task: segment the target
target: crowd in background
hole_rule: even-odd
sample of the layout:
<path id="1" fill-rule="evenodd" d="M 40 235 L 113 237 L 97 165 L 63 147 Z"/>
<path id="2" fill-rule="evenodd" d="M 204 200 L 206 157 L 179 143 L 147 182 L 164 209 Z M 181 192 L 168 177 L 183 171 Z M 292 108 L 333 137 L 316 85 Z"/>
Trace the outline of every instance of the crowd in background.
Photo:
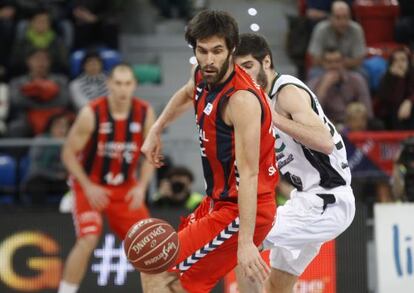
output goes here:
<path id="1" fill-rule="evenodd" d="M 91 100 L 107 94 L 106 75 L 108 69 L 102 56 L 102 48 L 118 50 L 120 25 L 117 12 L 123 7 L 125 1 L 97 0 L 45 1 L 0 0 L 0 130 L 0 138 L 34 138 L 40 140 L 47 138 L 63 139 L 76 112 Z M 295 38 L 296 46 L 288 44 L 288 54 L 300 65 L 298 74 L 316 94 L 326 114 L 344 135 L 354 131 L 381 130 L 414 130 L 414 71 L 412 50 L 414 46 L 414 2 L 409 0 L 398 0 L 401 7 L 395 30 L 395 47 L 388 56 L 369 56 L 363 27 L 352 16 L 353 1 L 307 0 L 303 17 L 290 25 L 290 39 L 294 38 L 296 33 L 305 31 L 300 40 Z M 30 196 L 32 203 L 45 203 L 39 194 L 65 193 L 67 189 L 65 182 L 67 175 L 59 159 L 59 147 L 51 146 L 47 148 L 33 146 L 28 153 L 30 165 L 21 185 L 21 192 Z M 160 178 L 154 201 L 160 205 L 179 203 L 188 205 L 191 210 L 198 197 L 191 192 L 192 174 L 187 170 L 172 168 L 171 172 Z M 191 10 L 186 0 L 177 2 L 153 1 L 159 8 L 162 15 L 167 18 L 175 13 L 184 19 L 191 18 Z M 73 68 L 74 52 L 79 50 L 83 52 L 78 71 Z M 387 184 L 384 199 L 390 198 L 391 188 Z"/>

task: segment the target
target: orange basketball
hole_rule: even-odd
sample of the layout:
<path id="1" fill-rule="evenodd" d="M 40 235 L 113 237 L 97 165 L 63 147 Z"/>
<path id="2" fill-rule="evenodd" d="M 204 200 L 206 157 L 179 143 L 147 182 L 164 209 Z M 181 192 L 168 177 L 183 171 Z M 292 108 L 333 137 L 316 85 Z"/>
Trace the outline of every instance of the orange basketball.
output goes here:
<path id="1" fill-rule="evenodd" d="M 155 274 L 163 272 L 173 266 L 178 255 L 179 247 L 178 235 L 172 226 L 168 223 L 162 220 L 155 218 L 148 218 L 135 223 L 129 230 L 124 241 L 124 250 L 128 259 L 137 270 L 144 273 Z"/>

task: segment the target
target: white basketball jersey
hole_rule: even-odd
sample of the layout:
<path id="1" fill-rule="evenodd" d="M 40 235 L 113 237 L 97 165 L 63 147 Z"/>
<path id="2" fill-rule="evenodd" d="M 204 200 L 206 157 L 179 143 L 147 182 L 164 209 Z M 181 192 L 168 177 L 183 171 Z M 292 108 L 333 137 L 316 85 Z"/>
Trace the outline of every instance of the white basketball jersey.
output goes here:
<path id="1" fill-rule="evenodd" d="M 342 138 L 333 125 L 325 115 L 319 103 L 315 94 L 300 80 L 290 75 L 278 75 L 273 85 L 270 96 L 274 107 L 278 97 L 278 93 L 283 86 L 290 85 L 294 85 L 307 91 L 311 98 L 312 107 L 314 111 L 329 130 L 332 136 L 335 145 L 332 153 L 328 155 L 310 149 L 296 141 L 290 136 L 279 129 L 275 127 L 276 137 L 276 143 L 275 147 L 277 155 L 278 166 L 282 176 L 300 191 L 322 192 L 340 186 L 350 185 L 351 181 L 351 175 L 347 160 L 346 150 Z"/>

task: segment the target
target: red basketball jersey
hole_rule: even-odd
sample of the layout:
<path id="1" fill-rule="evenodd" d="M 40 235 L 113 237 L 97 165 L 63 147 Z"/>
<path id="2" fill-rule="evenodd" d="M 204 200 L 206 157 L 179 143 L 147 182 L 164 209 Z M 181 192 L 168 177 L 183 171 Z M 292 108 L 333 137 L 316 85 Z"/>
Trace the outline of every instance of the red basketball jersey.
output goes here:
<path id="1" fill-rule="evenodd" d="M 111 116 L 107 97 L 101 97 L 92 101 L 89 105 L 95 113 L 95 128 L 86 146 L 80 155 L 81 162 L 90 179 L 94 182 L 101 184 L 114 186 L 131 183 L 136 180 L 135 176 L 141 148 L 143 141 L 143 131 L 148 107 L 148 103 L 137 98 L 133 98 L 131 108 L 127 119 L 116 120 Z"/>
<path id="2" fill-rule="evenodd" d="M 271 127 L 271 112 L 266 100 L 266 96 L 259 86 L 255 84 L 248 74 L 235 64 L 235 69 L 225 82 L 210 89 L 209 90 L 198 67 L 195 73 L 195 83 L 194 104 L 201 151 L 202 162 L 205 180 L 207 195 L 216 200 L 235 200 L 238 195 L 238 185 L 240 180 L 237 168 L 237 163 L 235 159 L 235 152 L 234 129 L 226 124 L 222 119 L 221 114 L 221 107 L 226 100 L 231 98 L 234 93 L 240 90 L 244 90 L 249 91 L 255 95 L 260 102 L 262 110 L 260 148 L 259 174 L 258 177 L 258 194 L 273 193 L 278 179 L 278 174 L 276 166 L 274 147 L 275 139 Z"/>

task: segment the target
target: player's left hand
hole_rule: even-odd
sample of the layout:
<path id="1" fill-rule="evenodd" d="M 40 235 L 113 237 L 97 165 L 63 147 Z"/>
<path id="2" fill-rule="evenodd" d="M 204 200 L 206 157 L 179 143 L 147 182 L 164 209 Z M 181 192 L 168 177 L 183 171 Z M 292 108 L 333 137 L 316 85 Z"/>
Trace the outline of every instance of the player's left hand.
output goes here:
<path id="1" fill-rule="evenodd" d="M 134 210 L 140 207 L 143 203 L 145 198 L 146 191 L 145 187 L 144 189 L 141 185 L 137 185 L 135 186 L 129 190 L 125 198 L 126 201 L 129 202 L 129 208 L 130 210 Z"/>
<path id="2" fill-rule="evenodd" d="M 238 251 L 238 263 L 245 277 L 250 279 L 251 281 L 256 282 L 260 284 L 264 283 L 268 277 L 270 273 L 270 269 L 261 256 L 257 247 L 256 247 L 252 241 L 251 243 L 241 244 L 239 242 Z"/>

